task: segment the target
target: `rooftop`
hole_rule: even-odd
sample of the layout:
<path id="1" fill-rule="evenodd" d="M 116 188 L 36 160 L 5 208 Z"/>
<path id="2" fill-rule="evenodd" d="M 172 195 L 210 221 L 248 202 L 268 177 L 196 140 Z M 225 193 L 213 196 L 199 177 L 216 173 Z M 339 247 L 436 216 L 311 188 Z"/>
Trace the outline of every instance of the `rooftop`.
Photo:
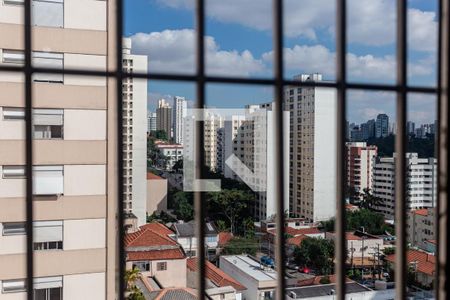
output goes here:
<path id="1" fill-rule="evenodd" d="M 163 180 L 165 179 L 153 173 L 149 172 L 147 172 L 147 180 Z"/>
<path id="2" fill-rule="evenodd" d="M 205 261 L 205 265 L 206 277 L 207 278 L 218 287 L 222 287 L 231 286 L 237 290 L 245 290 L 246 288 L 233 278 L 224 272 L 209 261 Z M 193 272 L 197 272 L 198 268 L 197 264 L 198 260 L 196 257 L 187 259 L 187 268 Z"/>
<path id="3" fill-rule="evenodd" d="M 413 266 L 414 268 L 414 264 L 417 263 L 417 271 L 428 275 L 434 275 L 435 269 L 435 256 L 422 251 L 416 250 L 408 250 L 407 253 L 407 263 Z M 395 254 L 393 254 L 386 257 L 386 260 L 392 263 L 395 263 Z"/>
<path id="4" fill-rule="evenodd" d="M 322 285 L 316 285 L 304 287 L 294 288 L 290 288 L 286 290 L 286 295 L 289 295 L 294 292 L 296 296 L 295 299 L 301 299 L 332 295 L 336 290 L 335 284 L 326 284 Z M 349 282 L 351 283 L 346 283 L 346 292 L 347 294 L 364 292 L 371 291 L 371 290 L 359 284 L 354 282 Z"/>
<path id="5" fill-rule="evenodd" d="M 196 226 L 195 222 L 190 221 L 192 222 L 182 223 L 176 223 L 172 225 L 173 228 L 179 237 L 190 237 L 195 236 L 195 230 L 196 232 L 195 226 Z M 216 228 L 212 222 L 207 222 L 205 228 L 205 234 L 208 235 L 213 235 L 217 234 L 217 232 Z"/>
<path id="6" fill-rule="evenodd" d="M 302 235 L 317 234 L 321 234 L 322 232 L 316 227 L 301 228 L 297 229 L 290 227 L 285 227 L 284 231 L 285 233 L 295 237 L 295 236 Z M 276 229 L 272 229 L 268 230 L 268 232 L 269 234 L 276 235 Z"/>
<path id="7" fill-rule="evenodd" d="M 198 297 L 196 295 L 194 290 L 187 288 L 168 288 L 158 291 L 154 291 L 150 292 L 145 295 L 146 300 L 198 300 Z"/>
<path id="8" fill-rule="evenodd" d="M 224 246 L 233 238 L 233 234 L 230 232 L 220 232 L 218 235 L 218 242 L 219 246 Z"/>
<path id="9" fill-rule="evenodd" d="M 259 262 L 245 255 L 231 255 L 229 256 L 221 256 L 219 259 L 224 260 L 233 265 L 242 272 L 250 276 L 258 281 L 274 281 L 274 285 L 276 280 L 277 276 L 275 271 L 271 269 L 262 269 Z"/>

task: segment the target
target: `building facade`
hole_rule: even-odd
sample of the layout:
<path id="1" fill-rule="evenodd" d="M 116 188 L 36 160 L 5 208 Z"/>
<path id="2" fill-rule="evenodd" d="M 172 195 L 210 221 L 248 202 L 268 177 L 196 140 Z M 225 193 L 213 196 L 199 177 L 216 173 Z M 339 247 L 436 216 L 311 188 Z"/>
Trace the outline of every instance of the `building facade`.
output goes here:
<path id="1" fill-rule="evenodd" d="M 301 217 L 305 217 L 314 221 L 326 220 L 332 218 L 335 214 L 336 168 L 337 164 L 336 157 L 336 94 L 334 90 L 314 87 L 301 87 L 288 86 L 285 90 L 285 108 L 290 112 L 289 187 L 289 211 Z M 295 76 L 294 80 L 309 81 L 322 81 L 322 75 L 317 74 Z"/>
<path id="2" fill-rule="evenodd" d="M 173 108 L 173 115 L 172 119 L 173 123 L 173 141 L 178 144 L 183 144 L 183 138 L 184 118 L 186 117 L 187 107 L 187 102 L 185 98 L 183 97 L 176 96 L 174 97 Z"/>
<path id="3" fill-rule="evenodd" d="M 146 183 L 147 161 L 147 121 L 146 117 L 147 107 L 147 80 L 138 78 L 127 78 L 123 80 L 123 120 L 124 124 L 123 128 L 124 148 L 124 207 L 125 213 L 131 213 L 137 217 L 138 227 L 146 223 L 146 199 L 147 190 Z M 123 68 L 126 73 L 131 73 L 136 72 L 143 73 L 147 73 L 147 56 L 131 54 L 131 39 L 124 37 L 123 44 Z"/>
<path id="4" fill-rule="evenodd" d="M 436 219 L 435 208 L 429 208 L 425 209 L 412 210 L 408 212 L 407 219 L 407 241 L 414 247 L 418 247 L 424 250 L 430 250 L 429 244 L 433 244 L 436 238 L 435 232 L 436 226 Z"/>
<path id="5" fill-rule="evenodd" d="M 389 134 L 389 117 L 385 114 L 379 114 L 376 119 L 375 130 L 375 136 L 376 138 L 387 137 Z"/>
<path id="6" fill-rule="evenodd" d="M 172 109 L 169 103 L 164 99 L 160 99 L 158 102 L 158 106 L 156 110 L 157 119 L 156 122 L 156 130 L 160 130 L 165 132 L 167 136 L 167 139 L 170 140 L 172 136 Z"/>
<path id="7" fill-rule="evenodd" d="M 117 132 L 106 128 L 117 128 L 117 98 L 114 78 L 40 73 L 33 75 L 33 116 L 34 172 L 33 176 L 34 236 L 34 299 L 70 299 L 114 299 L 116 295 L 116 284 L 117 204 Z M 1 72 L 0 77 L 0 232 L 0 299 L 25 299 L 26 258 L 25 211 L 25 146 L 24 75 L 18 72 Z M 61 69 L 115 70 L 116 53 L 113 17 L 116 1 L 66 0 L 62 1 L 33 1 L 33 41 L 32 58 L 34 66 Z M 0 1 L 0 64 L 11 67 L 24 65 L 23 32 L 24 1 Z"/>
<path id="8" fill-rule="evenodd" d="M 436 203 L 437 179 L 437 167 L 435 158 L 419 158 L 417 153 L 406 153 L 406 160 L 407 170 L 406 185 L 408 193 L 407 205 L 408 209 L 414 210 L 418 209 L 435 207 Z M 395 153 L 393 157 L 377 158 L 373 170 L 373 195 L 378 198 L 380 203 L 375 208 L 384 215 L 387 219 L 394 220 L 395 198 L 395 185 L 394 181 L 395 175 Z"/>
<path id="9" fill-rule="evenodd" d="M 157 130 L 157 116 L 155 112 L 150 112 L 149 110 L 148 115 L 147 123 L 148 125 L 148 130 L 147 128 L 148 133 L 152 132 Z"/>
<path id="10" fill-rule="evenodd" d="M 372 171 L 376 156 L 377 156 L 377 146 L 369 146 L 364 142 L 354 142 L 352 143 L 347 143 L 347 181 L 348 185 L 356 194 L 360 194 L 366 189 L 372 190 L 372 177 L 373 173 Z M 359 199 L 362 196 L 357 195 Z"/>

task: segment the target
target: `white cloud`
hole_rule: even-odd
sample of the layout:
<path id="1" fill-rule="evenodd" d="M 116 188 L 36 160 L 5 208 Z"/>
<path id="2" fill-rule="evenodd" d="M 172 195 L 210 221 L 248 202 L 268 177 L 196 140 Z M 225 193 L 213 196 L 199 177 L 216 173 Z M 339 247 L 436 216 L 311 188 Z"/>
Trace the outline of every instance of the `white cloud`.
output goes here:
<path id="1" fill-rule="evenodd" d="M 350 43 L 372 46 L 379 46 L 394 45 L 396 36 L 396 13 L 395 0 L 349 0 L 348 5 L 348 39 Z M 335 1 L 329 0 L 285 0 L 285 34 L 289 37 L 305 37 L 315 41 L 319 32 L 323 30 L 328 31 L 334 37 L 335 23 Z M 208 17 L 226 23 L 234 23 L 258 30 L 270 32 L 272 27 L 272 0 L 209 0 L 206 5 Z M 436 50 L 437 25 L 435 12 L 428 12 L 413 8 L 408 9 L 409 42 L 412 49 L 422 51 L 432 51 Z M 192 10 L 194 6 L 194 0 L 154 0 L 163 5 L 174 8 Z"/>
<path id="2" fill-rule="evenodd" d="M 321 45 L 309 46 L 301 46 L 297 45 L 292 48 L 285 48 L 284 52 L 286 70 L 307 73 L 319 72 L 329 77 L 334 78 L 336 70 L 335 64 L 336 58 L 336 54 L 327 48 Z M 350 79 L 367 80 L 394 81 L 396 74 L 396 64 L 395 57 L 387 55 L 383 56 L 366 55 L 360 56 L 351 53 L 347 53 L 348 75 Z M 433 74 L 433 69 L 428 60 L 424 60 L 409 64 L 409 74 L 412 76 L 421 76 Z M 271 63 L 273 59 L 273 52 L 267 52 L 262 55 L 264 62 Z"/>
<path id="3" fill-rule="evenodd" d="M 137 33 L 131 36 L 133 47 L 133 53 L 138 54 L 148 55 L 149 59 L 149 69 L 154 72 L 194 73 L 195 69 L 195 32 L 190 29 L 184 29 L 180 30 L 165 30 L 161 32 L 143 33 Z M 205 38 L 206 48 L 206 70 L 209 75 L 223 75 L 248 76 L 252 74 L 263 72 L 264 68 L 262 61 L 255 59 L 252 55 L 250 51 L 246 50 L 241 53 L 235 50 L 229 51 L 221 50 L 213 37 L 208 36 Z"/>

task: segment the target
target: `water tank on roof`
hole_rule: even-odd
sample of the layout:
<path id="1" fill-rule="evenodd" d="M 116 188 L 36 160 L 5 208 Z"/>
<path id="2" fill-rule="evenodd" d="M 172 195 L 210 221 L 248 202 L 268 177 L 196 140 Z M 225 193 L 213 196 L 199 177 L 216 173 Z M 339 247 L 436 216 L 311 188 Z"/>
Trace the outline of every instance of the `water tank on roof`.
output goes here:
<path id="1" fill-rule="evenodd" d="M 376 280 L 375 283 L 375 290 L 386 290 L 387 288 L 387 282 L 385 281 L 380 280 Z"/>

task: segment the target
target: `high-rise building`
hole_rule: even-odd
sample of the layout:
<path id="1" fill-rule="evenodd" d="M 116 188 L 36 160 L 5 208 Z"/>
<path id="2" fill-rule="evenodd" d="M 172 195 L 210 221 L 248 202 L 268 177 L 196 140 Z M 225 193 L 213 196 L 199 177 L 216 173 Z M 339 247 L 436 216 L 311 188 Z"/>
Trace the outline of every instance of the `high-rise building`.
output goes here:
<path id="1" fill-rule="evenodd" d="M 146 223 L 146 198 L 147 189 L 146 184 L 147 162 L 147 118 L 146 114 L 147 110 L 147 80 L 139 78 L 127 78 L 123 80 L 123 119 L 124 125 L 123 129 L 124 147 L 124 208 L 126 213 L 132 213 L 137 219 L 137 225 L 140 226 Z M 137 72 L 147 74 L 147 56 L 131 54 L 131 39 L 125 38 L 123 41 L 123 68 L 125 72 L 130 73 Z"/>
<path id="2" fill-rule="evenodd" d="M 407 125 L 407 133 L 410 134 L 414 134 L 415 132 L 415 123 L 411 121 L 408 121 L 406 125 Z"/>
<path id="3" fill-rule="evenodd" d="M 204 145 L 205 159 L 205 163 L 212 171 L 217 171 L 217 155 L 218 129 L 223 127 L 224 118 L 223 117 L 213 113 L 206 113 L 204 123 Z"/>
<path id="4" fill-rule="evenodd" d="M 373 120 L 369 120 L 365 123 L 361 124 L 360 128 L 361 130 L 361 136 L 362 140 L 367 140 L 371 138 L 375 137 L 375 120 L 371 119 Z"/>
<path id="5" fill-rule="evenodd" d="M 387 137 L 389 134 L 389 117 L 385 114 L 379 114 L 376 119 L 375 130 L 375 137 L 378 138 L 383 137 Z"/>
<path id="6" fill-rule="evenodd" d="M 260 220 L 264 220 L 273 216 L 276 214 L 276 205 L 277 197 L 273 180 L 269 180 L 276 175 L 276 166 L 277 160 L 273 157 L 275 150 L 275 127 L 274 129 L 275 116 L 272 110 L 273 103 L 266 103 L 258 105 L 246 105 L 246 116 L 233 116 L 231 122 L 225 122 L 225 124 L 229 123 L 228 132 L 235 130 L 235 134 L 227 134 L 225 138 L 232 137 L 232 139 L 226 139 L 224 143 L 232 145 L 231 151 L 239 159 L 231 163 L 234 170 L 238 170 L 238 174 L 234 172 L 227 166 L 227 177 L 233 178 L 248 183 L 255 188 L 256 194 L 256 198 L 254 210 L 254 216 Z M 288 135 L 286 134 L 283 141 L 284 143 L 285 157 L 289 157 L 289 142 Z M 288 134 L 289 126 L 289 112 L 285 112 L 284 123 L 284 130 Z M 289 174 L 288 165 L 288 161 L 286 158 L 285 163 L 285 177 L 288 178 Z M 288 194 L 285 194 L 285 207 L 288 212 L 289 200 Z M 251 174 L 247 174 L 242 170 L 245 168 L 251 169 Z M 288 182 L 285 180 L 285 189 L 288 190 Z M 243 164 L 232 164 L 235 162 L 240 162 Z M 225 160 L 230 156 L 228 155 Z"/>
<path id="7" fill-rule="evenodd" d="M 216 172 L 223 174 L 224 170 L 225 160 L 225 129 L 226 128 L 222 127 L 217 129 L 217 160 Z"/>
<path id="8" fill-rule="evenodd" d="M 336 171 L 336 150 L 336 95 L 335 90 L 316 87 L 304 87 L 288 86 L 285 90 L 285 109 L 290 112 L 290 146 L 289 185 L 290 211 L 300 216 L 315 221 L 327 220 L 335 215 Z M 321 81 L 322 77 L 319 73 L 310 75 L 302 75 L 294 77 L 295 80 L 308 81 Z"/>
<path id="9" fill-rule="evenodd" d="M 115 299 L 117 288 L 117 245 L 118 241 L 117 202 L 122 195 L 117 195 L 117 91 L 115 78 L 41 73 L 33 75 L 33 199 L 34 299 L 68 300 L 89 299 Z M 21 72 L 0 72 L 0 295 L 0 299 L 26 299 L 26 253 L 25 206 L 26 200 L 25 181 L 25 124 L 24 77 Z M 116 39 L 114 19 L 109 17 L 116 8 L 116 1 L 60 1 L 33 1 L 33 37 L 32 60 L 35 67 L 105 71 L 116 69 Z M 0 64 L 11 67 L 24 65 L 23 27 L 24 1 L 0 1 Z"/>
<path id="10" fill-rule="evenodd" d="M 418 209 L 434 207 L 436 203 L 437 179 L 437 162 L 435 158 L 419 158 L 417 153 L 406 153 L 406 162 L 407 170 L 406 185 L 408 193 L 406 198 L 408 208 L 413 210 Z M 378 198 L 380 203 L 374 208 L 383 214 L 388 219 L 394 220 L 395 200 L 395 166 L 396 154 L 392 157 L 378 157 L 374 165 L 373 172 L 373 195 Z"/>
<path id="11" fill-rule="evenodd" d="M 230 169 L 230 167 L 225 164 L 226 159 L 230 157 L 233 153 L 239 157 L 244 154 L 240 152 L 241 147 L 239 147 L 237 137 L 242 125 L 245 120 L 245 115 L 233 115 L 230 119 L 224 122 L 224 134 L 223 141 L 224 147 L 223 168 L 223 172 L 224 176 L 228 178 L 232 178 L 237 180 L 239 179 L 235 173 Z"/>
<path id="12" fill-rule="evenodd" d="M 157 116 L 155 112 L 148 112 L 147 123 L 148 127 L 147 130 L 149 133 L 157 130 Z"/>
<path id="13" fill-rule="evenodd" d="M 172 136 L 172 109 L 169 103 L 164 99 L 160 99 L 158 102 L 158 106 L 156 110 L 157 118 L 156 124 L 157 130 L 160 130 L 165 132 L 167 136 L 167 139 L 170 140 Z"/>
<path id="14" fill-rule="evenodd" d="M 178 144 L 183 144 L 183 134 L 184 120 L 186 116 L 187 108 L 187 102 L 184 97 L 175 96 L 174 98 L 173 107 L 173 119 L 172 117 L 173 125 L 173 141 Z"/>
<path id="15" fill-rule="evenodd" d="M 366 189 L 372 189 L 372 170 L 375 159 L 377 155 L 377 146 L 369 146 L 364 142 L 355 142 L 353 143 L 347 143 L 347 178 L 348 186 L 353 189 L 357 193 L 362 193 Z M 362 196 L 355 195 L 359 198 Z"/>

